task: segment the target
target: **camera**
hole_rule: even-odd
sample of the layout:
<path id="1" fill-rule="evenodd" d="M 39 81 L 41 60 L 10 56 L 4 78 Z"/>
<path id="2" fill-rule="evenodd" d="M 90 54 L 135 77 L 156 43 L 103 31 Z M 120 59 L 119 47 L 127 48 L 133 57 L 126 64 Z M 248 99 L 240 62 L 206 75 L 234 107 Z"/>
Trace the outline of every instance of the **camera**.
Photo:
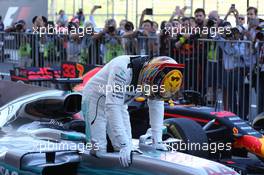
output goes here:
<path id="1" fill-rule="evenodd" d="M 235 10 L 235 4 L 231 4 L 231 9 L 234 10 Z"/>
<path id="2" fill-rule="evenodd" d="M 147 8 L 145 9 L 146 11 L 146 15 L 153 15 L 153 9 L 151 8 Z"/>
<path id="3" fill-rule="evenodd" d="M 108 32 L 111 33 L 115 32 L 115 30 L 116 30 L 114 26 L 109 26 L 108 28 Z"/>
<path id="4" fill-rule="evenodd" d="M 20 31 L 24 28 L 25 22 L 22 20 L 20 20 L 14 24 L 15 31 Z"/>
<path id="5" fill-rule="evenodd" d="M 212 27 L 216 24 L 216 20 L 212 18 L 209 18 L 207 24 L 208 27 Z"/>
<path id="6" fill-rule="evenodd" d="M 258 26 L 256 29 L 257 32 L 255 38 L 257 39 L 255 40 L 264 41 L 264 26 Z"/>

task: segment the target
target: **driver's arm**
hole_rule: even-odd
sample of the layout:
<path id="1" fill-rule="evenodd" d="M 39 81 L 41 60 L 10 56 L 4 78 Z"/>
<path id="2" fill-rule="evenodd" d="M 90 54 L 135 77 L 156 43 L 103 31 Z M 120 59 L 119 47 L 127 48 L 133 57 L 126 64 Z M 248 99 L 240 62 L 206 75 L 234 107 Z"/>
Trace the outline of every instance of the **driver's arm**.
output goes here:
<path id="1" fill-rule="evenodd" d="M 162 142 L 162 131 L 164 115 L 164 101 L 150 100 L 149 98 L 148 100 L 149 114 L 150 120 L 150 124 L 152 133 L 152 137 L 154 144 Z"/>

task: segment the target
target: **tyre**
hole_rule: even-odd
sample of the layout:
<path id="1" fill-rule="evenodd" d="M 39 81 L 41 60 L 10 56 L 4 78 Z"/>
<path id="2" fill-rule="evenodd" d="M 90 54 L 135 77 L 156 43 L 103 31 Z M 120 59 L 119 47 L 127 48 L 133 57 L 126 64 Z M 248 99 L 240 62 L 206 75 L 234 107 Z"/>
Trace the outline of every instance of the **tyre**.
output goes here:
<path id="1" fill-rule="evenodd" d="M 255 118 L 252 123 L 253 128 L 259 131 L 264 130 L 264 112 L 263 112 L 259 114 L 255 117 Z"/>
<path id="2" fill-rule="evenodd" d="M 167 138 L 172 137 L 178 139 L 182 140 L 181 141 L 180 145 L 173 145 L 178 147 L 177 148 L 173 148 L 181 152 L 204 158 L 209 158 L 209 150 L 206 149 L 202 149 L 203 145 L 208 146 L 208 139 L 206 135 L 206 134 L 200 125 L 194 121 L 187 119 L 181 118 L 177 119 L 171 118 L 172 119 L 168 119 L 164 120 L 164 124 L 167 128 L 167 134 L 163 137 Z"/>

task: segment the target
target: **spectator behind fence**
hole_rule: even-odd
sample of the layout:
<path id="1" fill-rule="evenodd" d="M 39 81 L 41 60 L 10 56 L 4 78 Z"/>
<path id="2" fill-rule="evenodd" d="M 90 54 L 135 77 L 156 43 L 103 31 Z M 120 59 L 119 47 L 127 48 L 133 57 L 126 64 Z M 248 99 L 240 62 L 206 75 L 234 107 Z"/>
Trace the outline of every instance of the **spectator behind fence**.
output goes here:
<path id="1" fill-rule="evenodd" d="M 66 27 L 68 24 L 68 19 L 67 15 L 66 15 L 64 10 L 60 10 L 58 15 L 56 23 L 58 26 L 59 27 Z"/>
<path id="2" fill-rule="evenodd" d="M 0 16 L 0 32 L 4 31 L 4 27 L 5 28 L 4 24 L 2 20 L 2 16 Z"/>
<path id="3" fill-rule="evenodd" d="M 68 34 L 69 32 L 68 39 L 67 57 L 68 62 L 69 61 L 75 62 L 79 62 L 79 59 L 81 51 L 80 44 L 81 44 L 81 40 L 82 38 L 80 36 L 81 34 L 73 32 L 71 31 L 81 30 L 79 29 L 80 25 L 80 22 L 78 18 L 74 16 L 68 24 Z"/>
<path id="4" fill-rule="evenodd" d="M 223 51 L 224 77 L 223 76 L 224 84 L 224 105 L 226 110 L 230 110 L 246 120 L 249 110 L 249 79 L 248 75 L 250 74 L 250 66 L 255 64 L 255 57 L 252 52 L 252 49 L 250 48 L 250 44 L 244 42 L 240 42 L 242 33 L 240 33 L 238 28 L 232 28 L 230 34 L 226 32 L 223 36 L 219 36 L 216 38 L 222 42 L 217 42 L 218 45 Z M 233 42 L 227 42 L 231 40 Z"/>
<path id="5" fill-rule="evenodd" d="M 120 37 L 121 36 L 125 33 L 125 26 L 128 21 L 125 19 L 124 19 L 120 21 L 119 26 L 117 29 L 117 33 Z"/>
<path id="6" fill-rule="evenodd" d="M 12 24 L 12 26 L 11 26 L 7 28 L 6 28 L 5 32 L 11 32 L 22 33 L 26 32 L 26 22 L 24 20 L 20 20 Z"/>
<path id="7" fill-rule="evenodd" d="M 84 9 L 80 8 L 77 13 L 75 17 L 76 19 L 77 17 L 80 23 L 80 26 L 83 26 L 85 21 L 85 14 L 84 16 L 83 10 Z"/>
<path id="8" fill-rule="evenodd" d="M 176 6 L 176 7 L 168 21 L 162 21 L 161 25 L 160 42 L 160 55 L 164 55 L 172 57 L 177 60 L 175 53 L 176 42 L 179 41 L 178 32 L 179 29 L 181 24 L 180 23 L 180 17 L 184 17 L 184 12 L 186 8 L 185 6 L 182 10 L 179 6 Z M 174 36 L 174 34 L 177 34 L 177 35 Z"/>
<path id="9" fill-rule="evenodd" d="M 258 65 L 256 66 L 255 75 L 255 81 L 254 83 L 256 88 L 256 92 L 258 97 L 258 114 L 264 112 L 264 47 L 263 43 L 264 39 L 263 39 L 261 44 L 259 44 L 259 48 Z"/>
<path id="10" fill-rule="evenodd" d="M 195 17 L 196 26 L 201 28 L 205 26 L 205 23 L 206 19 L 205 21 L 206 16 L 205 14 L 205 10 L 201 8 L 197 8 L 194 13 Z"/>
<path id="11" fill-rule="evenodd" d="M 125 54 L 128 55 L 135 55 L 137 54 L 136 50 L 137 46 L 137 43 L 136 38 L 127 38 L 123 37 L 125 35 L 128 33 L 128 34 L 134 31 L 134 24 L 131 22 L 129 21 L 128 20 L 124 26 L 124 32 L 122 36 L 122 44 L 125 51 Z"/>
<path id="12" fill-rule="evenodd" d="M 258 98 L 258 104 L 257 102 L 258 108 L 258 114 L 264 112 L 264 22 L 261 22 L 256 29 L 256 35 L 254 43 L 254 50 L 255 48 L 258 55 L 257 56 L 257 63 L 254 69 L 253 74 L 253 81 L 252 83 Z"/>
<path id="13" fill-rule="evenodd" d="M 156 56 L 159 55 L 159 41 L 157 37 L 156 30 L 154 26 L 154 22 L 150 20 L 144 20 L 145 16 L 148 15 L 152 16 L 153 15 L 153 11 L 150 9 L 144 9 L 142 12 L 139 25 L 139 30 L 136 31 L 136 36 L 138 40 L 138 53 L 140 53 L 142 55 Z M 149 10 L 151 10 L 151 13 L 148 13 Z"/>
<path id="14" fill-rule="evenodd" d="M 40 35 L 36 33 L 32 33 L 36 35 L 31 35 L 33 36 L 32 43 L 33 48 L 32 49 L 32 54 L 34 59 L 32 60 L 34 61 L 33 64 L 38 67 L 43 67 L 44 65 L 45 60 L 44 57 L 44 52 L 46 39 L 44 38 L 46 37 L 45 35 L 41 36 L 38 36 Z M 45 32 L 48 24 L 47 18 L 43 16 L 35 16 L 32 20 L 33 26 L 31 27 L 35 28 L 31 31 L 33 32 L 42 30 Z"/>
<path id="15" fill-rule="evenodd" d="M 233 6 L 231 6 L 228 11 L 225 17 L 224 16 L 224 21 L 227 21 L 227 18 L 232 14 L 233 14 L 236 20 L 236 25 L 238 25 L 243 26 L 245 22 L 244 20 L 243 22 L 244 19 L 242 15 L 239 15 L 239 13 L 237 9 Z"/>
<path id="16" fill-rule="evenodd" d="M 147 11 L 147 9 L 144 9 L 142 13 L 140 23 L 140 28 L 134 31 L 126 32 L 123 36 L 123 37 L 128 38 L 137 38 L 137 53 L 141 54 L 142 55 L 147 55 L 152 56 L 159 55 L 159 42 L 158 37 L 154 28 L 153 27 L 153 23 L 152 21 L 147 19 L 147 20 L 142 21 Z"/>
<path id="17" fill-rule="evenodd" d="M 32 49 L 32 45 L 31 47 L 32 42 L 31 38 L 24 34 L 26 31 L 26 23 L 24 20 L 20 20 L 16 22 L 12 24 L 13 25 L 5 29 L 5 32 L 9 32 L 13 33 L 11 35 L 15 38 L 13 41 L 14 44 L 11 46 L 9 47 L 16 47 L 12 49 L 18 49 L 18 51 L 15 57 L 19 56 L 18 57 L 18 66 L 22 67 L 24 67 L 22 68 L 31 66 L 32 62 L 32 57 L 31 53 Z"/>
<path id="18" fill-rule="evenodd" d="M 247 12 L 247 16 L 248 22 L 252 19 L 258 19 L 258 15 L 257 17 L 258 14 L 258 12 L 257 8 L 253 7 L 248 7 Z"/>
<path id="19" fill-rule="evenodd" d="M 91 23 L 93 28 L 94 28 L 95 33 L 96 32 L 100 32 L 101 31 L 97 30 L 97 26 L 94 18 L 94 14 L 96 10 L 101 8 L 101 6 L 99 6 L 95 5 L 95 7 L 94 5 L 90 12 L 89 19 L 89 23 Z"/>
<path id="20" fill-rule="evenodd" d="M 99 32 L 99 33 L 94 35 L 93 38 L 100 41 L 100 48 L 101 54 L 100 56 L 103 61 L 103 63 L 107 63 L 108 62 L 115 57 L 124 54 L 124 52 L 121 41 L 121 37 L 119 35 L 118 37 L 116 22 L 114 19 L 109 19 L 105 21 L 105 25 L 103 31 Z"/>
<path id="21" fill-rule="evenodd" d="M 99 49 L 97 48 L 95 43 L 93 43 L 92 36 L 94 31 L 93 28 L 93 24 L 89 22 L 86 22 L 84 26 L 84 31 L 87 31 L 87 28 L 92 29 L 92 33 L 91 34 L 87 33 L 86 32 L 81 41 L 81 48 L 80 59 L 80 63 L 85 64 L 96 64 L 96 54 L 100 53 L 99 52 Z"/>

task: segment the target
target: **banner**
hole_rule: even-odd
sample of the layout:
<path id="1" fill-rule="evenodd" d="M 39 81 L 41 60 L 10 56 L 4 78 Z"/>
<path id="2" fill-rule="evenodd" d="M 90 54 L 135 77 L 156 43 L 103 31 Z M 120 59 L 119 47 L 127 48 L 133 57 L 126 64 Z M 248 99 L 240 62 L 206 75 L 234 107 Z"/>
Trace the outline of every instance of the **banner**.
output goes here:
<path id="1" fill-rule="evenodd" d="M 27 27 L 31 27 L 32 25 L 32 20 L 34 16 L 43 16 L 47 17 L 48 11 L 48 1 L 46 0 L 1 0 L 0 3 L 0 17 L 1 15 L 5 26 L 5 28 L 12 25 L 12 23 L 16 22 L 19 20 L 24 20 L 26 23 Z"/>

